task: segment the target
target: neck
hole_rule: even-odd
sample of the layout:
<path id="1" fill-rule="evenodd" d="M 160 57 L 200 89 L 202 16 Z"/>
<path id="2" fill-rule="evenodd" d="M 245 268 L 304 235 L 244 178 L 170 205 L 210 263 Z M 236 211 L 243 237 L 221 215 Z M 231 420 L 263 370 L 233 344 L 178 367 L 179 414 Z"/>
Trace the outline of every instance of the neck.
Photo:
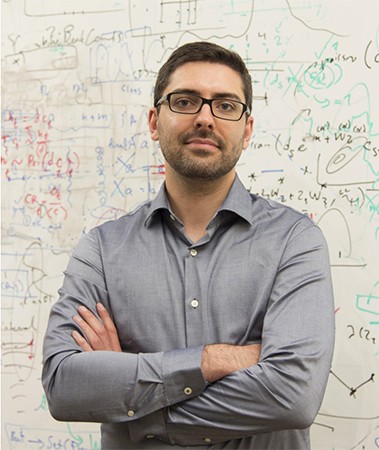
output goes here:
<path id="1" fill-rule="evenodd" d="M 217 180 L 191 179 L 167 175 L 166 178 L 166 189 L 171 208 L 175 214 L 183 223 L 186 235 L 195 243 L 206 234 L 206 228 L 226 197 L 236 176 L 234 171 Z"/>

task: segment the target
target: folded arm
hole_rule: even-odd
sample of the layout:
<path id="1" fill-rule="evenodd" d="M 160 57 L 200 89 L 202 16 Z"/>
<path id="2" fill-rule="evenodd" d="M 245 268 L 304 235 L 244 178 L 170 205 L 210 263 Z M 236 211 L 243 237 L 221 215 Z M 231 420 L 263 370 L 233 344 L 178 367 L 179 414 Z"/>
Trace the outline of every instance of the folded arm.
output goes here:
<path id="1" fill-rule="evenodd" d="M 64 285 L 61 292 L 62 300 L 56 305 L 70 305 L 70 313 L 62 313 L 62 306 L 54 308 L 45 346 L 44 385 L 53 411 L 57 408 L 57 416 L 63 420 L 128 421 L 130 434 L 136 442 L 143 439 L 146 434 L 153 433 L 159 438 L 172 444 L 199 445 L 204 443 L 203 435 L 217 442 L 283 429 L 308 427 L 312 423 L 321 403 L 330 367 L 334 338 L 334 311 L 327 249 L 320 231 L 314 226 L 292 237 L 284 252 L 267 307 L 262 335 L 262 346 L 259 363 L 256 358 L 248 368 L 230 372 L 221 365 L 218 369 L 226 370 L 225 374 L 207 372 L 207 351 L 218 351 L 217 346 L 138 355 L 105 351 L 84 351 L 73 339 L 71 334 L 74 329 L 81 330 L 72 319 L 81 304 L 88 304 L 83 298 L 107 301 L 105 287 L 91 279 L 95 271 L 85 274 L 87 290 L 67 299 Z M 69 274 L 70 282 L 81 285 L 74 275 Z M 204 378 L 213 383 L 207 387 Z M 215 369 L 214 360 L 208 369 Z M 60 329 L 59 334 L 55 327 L 57 322 Z M 94 300 L 91 311 L 96 311 Z"/>

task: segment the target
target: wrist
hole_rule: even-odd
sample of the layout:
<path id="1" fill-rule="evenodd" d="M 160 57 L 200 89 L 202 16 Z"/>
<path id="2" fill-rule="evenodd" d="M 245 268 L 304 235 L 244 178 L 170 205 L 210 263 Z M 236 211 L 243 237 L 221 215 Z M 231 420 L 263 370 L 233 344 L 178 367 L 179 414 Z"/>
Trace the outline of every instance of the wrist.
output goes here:
<path id="1" fill-rule="evenodd" d="M 206 345 L 203 350 L 201 367 L 203 375 L 206 381 L 210 382 L 214 382 L 228 375 L 235 370 L 231 369 L 230 358 L 230 352 L 227 350 L 234 346 L 226 344 L 212 344 L 210 345 Z"/>
<path id="2" fill-rule="evenodd" d="M 221 379 L 235 371 L 247 368 L 259 362 L 261 345 L 257 344 L 252 344 L 243 346 L 239 345 L 223 344 L 214 344 L 210 345 L 206 345 L 203 350 L 202 355 L 201 370 L 206 381 L 210 382 L 214 382 Z"/>

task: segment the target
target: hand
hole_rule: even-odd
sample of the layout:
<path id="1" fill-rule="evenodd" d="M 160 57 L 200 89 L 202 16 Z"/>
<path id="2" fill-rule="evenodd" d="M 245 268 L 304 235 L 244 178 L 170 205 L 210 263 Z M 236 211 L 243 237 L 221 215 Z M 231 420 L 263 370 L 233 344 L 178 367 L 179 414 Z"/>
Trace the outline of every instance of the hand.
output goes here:
<path id="1" fill-rule="evenodd" d="M 85 306 L 80 306 L 78 310 L 80 316 L 78 315 L 74 316 L 74 320 L 79 326 L 87 338 L 87 340 L 83 338 L 79 332 L 73 331 L 72 336 L 76 343 L 86 352 L 101 350 L 105 350 L 118 352 L 122 352 L 116 328 L 108 312 L 101 303 L 97 303 L 96 308 L 101 320 L 101 321 L 89 310 Z"/>
<path id="2" fill-rule="evenodd" d="M 214 382 L 226 376 L 235 371 L 247 368 L 258 363 L 259 362 L 261 346 L 260 344 L 252 344 L 243 346 L 224 344 L 214 344 L 205 346 L 203 351 L 202 358 L 201 368 L 205 379 L 210 382 Z"/>

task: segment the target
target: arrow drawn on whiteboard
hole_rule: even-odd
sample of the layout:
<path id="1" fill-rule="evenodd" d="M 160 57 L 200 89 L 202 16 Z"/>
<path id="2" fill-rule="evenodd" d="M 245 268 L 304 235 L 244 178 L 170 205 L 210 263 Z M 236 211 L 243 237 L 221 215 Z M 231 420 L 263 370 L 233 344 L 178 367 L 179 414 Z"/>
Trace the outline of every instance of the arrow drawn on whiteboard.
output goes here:
<path id="1" fill-rule="evenodd" d="M 358 390 L 359 389 L 371 381 L 374 382 L 374 378 L 375 374 L 371 374 L 370 378 L 365 381 L 359 385 L 354 388 L 349 386 L 340 378 L 331 370 L 330 373 L 343 385 L 349 390 L 350 390 L 350 396 L 352 396 L 356 399 L 355 395 Z"/>

